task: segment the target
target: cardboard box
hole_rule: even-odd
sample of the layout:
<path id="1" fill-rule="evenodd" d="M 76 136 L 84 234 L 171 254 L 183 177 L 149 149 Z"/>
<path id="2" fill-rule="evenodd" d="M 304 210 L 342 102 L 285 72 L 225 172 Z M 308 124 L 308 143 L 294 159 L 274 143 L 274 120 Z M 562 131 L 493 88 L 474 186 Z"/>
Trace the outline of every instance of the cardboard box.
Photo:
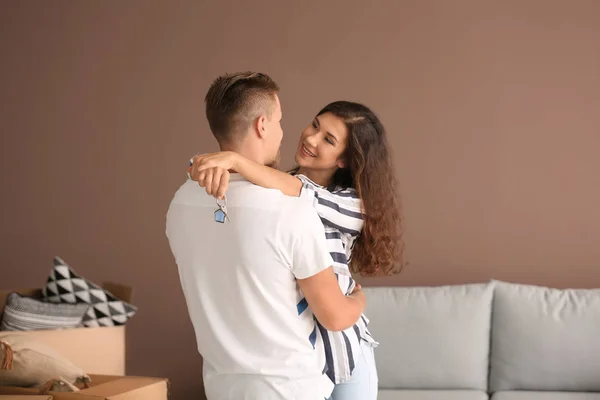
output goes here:
<path id="1" fill-rule="evenodd" d="M 164 400 L 168 400 L 168 389 L 169 383 L 167 379 L 161 378 L 139 377 L 106 376 L 104 375 L 91 375 L 92 382 L 89 388 L 80 390 L 79 392 L 50 392 L 51 399 L 56 400 Z M 0 394 L 13 394 L 32 395 L 39 392 L 35 389 L 4 386 L 0 386 Z"/>
<path id="2" fill-rule="evenodd" d="M 0 395 L 0 400 L 53 400 L 52 396 L 48 395 L 31 395 L 33 396 L 27 395 Z"/>
<path id="3" fill-rule="evenodd" d="M 125 326 L 116 326 L 114 327 L 80 328 L 53 330 L 20 331 L 15 333 L 26 335 L 49 346 L 89 374 L 110 375 L 125 375 L 126 348 L 125 335 Z M 131 302 L 133 289 L 129 287 L 112 283 L 106 283 L 102 286 L 121 300 Z M 0 291 L 0 310 L 3 311 L 8 293 L 15 292 L 24 295 L 42 298 L 42 289 L 26 289 L 24 290 L 6 290 Z"/>

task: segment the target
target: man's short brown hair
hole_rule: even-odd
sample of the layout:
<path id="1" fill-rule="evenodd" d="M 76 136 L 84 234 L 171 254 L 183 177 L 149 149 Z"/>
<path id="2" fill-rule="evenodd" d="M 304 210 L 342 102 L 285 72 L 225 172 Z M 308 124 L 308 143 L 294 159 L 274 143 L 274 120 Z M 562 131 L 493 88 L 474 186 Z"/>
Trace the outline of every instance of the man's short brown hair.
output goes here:
<path id="1" fill-rule="evenodd" d="M 241 72 L 220 76 L 213 82 L 205 98 L 206 106 L 206 116 L 213 134 L 219 142 L 227 142 L 237 135 L 244 134 L 257 117 L 264 114 L 270 116 L 274 106 L 274 96 L 280 91 L 278 86 L 267 74 L 252 72 Z"/>

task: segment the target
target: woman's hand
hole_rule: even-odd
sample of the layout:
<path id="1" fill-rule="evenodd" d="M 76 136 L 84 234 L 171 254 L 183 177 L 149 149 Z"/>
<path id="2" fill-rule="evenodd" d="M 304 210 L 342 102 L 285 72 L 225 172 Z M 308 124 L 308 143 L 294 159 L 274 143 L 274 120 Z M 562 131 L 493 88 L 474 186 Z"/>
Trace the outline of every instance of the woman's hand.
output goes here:
<path id="1" fill-rule="evenodd" d="M 236 162 L 236 153 L 229 151 L 222 151 L 218 152 L 199 155 L 194 157 L 192 168 L 192 178 L 197 177 L 203 171 L 211 168 L 218 167 L 228 170 L 234 169 Z"/>
<path id="2" fill-rule="evenodd" d="M 212 168 L 206 169 L 199 173 L 199 176 L 197 180 L 199 185 L 205 189 L 208 194 L 218 199 L 224 199 L 226 193 L 228 188 L 230 173 L 228 170 L 220 167 L 214 167 Z"/>
<path id="3" fill-rule="evenodd" d="M 198 182 L 200 186 L 205 188 L 208 194 L 223 200 L 228 187 L 230 170 L 234 169 L 235 165 L 235 153 L 227 151 L 214 153 L 201 155 L 194 157 L 193 164 L 189 169 L 190 175 L 192 179 Z"/>

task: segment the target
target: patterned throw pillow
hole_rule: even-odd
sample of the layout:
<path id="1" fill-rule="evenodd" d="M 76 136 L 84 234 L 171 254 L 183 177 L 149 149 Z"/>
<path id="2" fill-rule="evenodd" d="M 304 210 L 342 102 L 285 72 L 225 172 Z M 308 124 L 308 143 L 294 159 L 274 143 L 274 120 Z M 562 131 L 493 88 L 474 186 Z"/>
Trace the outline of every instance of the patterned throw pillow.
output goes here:
<path id="1" fill-rule="evenodd" d="M 58 303 L 84 303 L 91 306 L 83 318 L 83 325 L 87 327 L 111 326 L 124 325 L 128 319 L 134 316 L 137 310 L 137 307 L 119 299 L 108 291 L 85 279 L 76 274 L 71 267 L 58 257 L 54 257 L 54 266 L 43 291 L 44 299 L 49 302 Z"/>
<path id="2" fill-rule="evenodd" d="M 82 319 L 90 307 L 85 304 L 56 304 L 48 303 L 13 292 L 8 295 L 0 328 L 0 330 L 7 331 L 20 331 L 50 329 L 61 329 L 78 327 L 82 325 Z"/>

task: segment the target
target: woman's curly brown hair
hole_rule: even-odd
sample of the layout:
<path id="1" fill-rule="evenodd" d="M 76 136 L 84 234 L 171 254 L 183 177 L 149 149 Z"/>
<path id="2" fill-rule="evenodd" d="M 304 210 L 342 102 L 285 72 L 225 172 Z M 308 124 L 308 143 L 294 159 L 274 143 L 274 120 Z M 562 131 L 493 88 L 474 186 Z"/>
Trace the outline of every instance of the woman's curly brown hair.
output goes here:
<path id="1" fill-rule="evenodd" d="M 364 225 L 361 233 L 355 242 L 349 264 L 351 270 L 364 276 L 387 275 L 400 272 L 404 264 L 404 248 L 401 211 L 391 154 L 384 127 L 377 116 L 367 107 L 361 104 L 347 101 L 336 101 L 325 106 L 318 114 L 330 113 L 342 119 L 348 130 L 347 148 L 344 155 L 347 167 L 337 170 L 333 178 L 332 186 L 350 187 L 355 189 L 362 202 Z"/>

